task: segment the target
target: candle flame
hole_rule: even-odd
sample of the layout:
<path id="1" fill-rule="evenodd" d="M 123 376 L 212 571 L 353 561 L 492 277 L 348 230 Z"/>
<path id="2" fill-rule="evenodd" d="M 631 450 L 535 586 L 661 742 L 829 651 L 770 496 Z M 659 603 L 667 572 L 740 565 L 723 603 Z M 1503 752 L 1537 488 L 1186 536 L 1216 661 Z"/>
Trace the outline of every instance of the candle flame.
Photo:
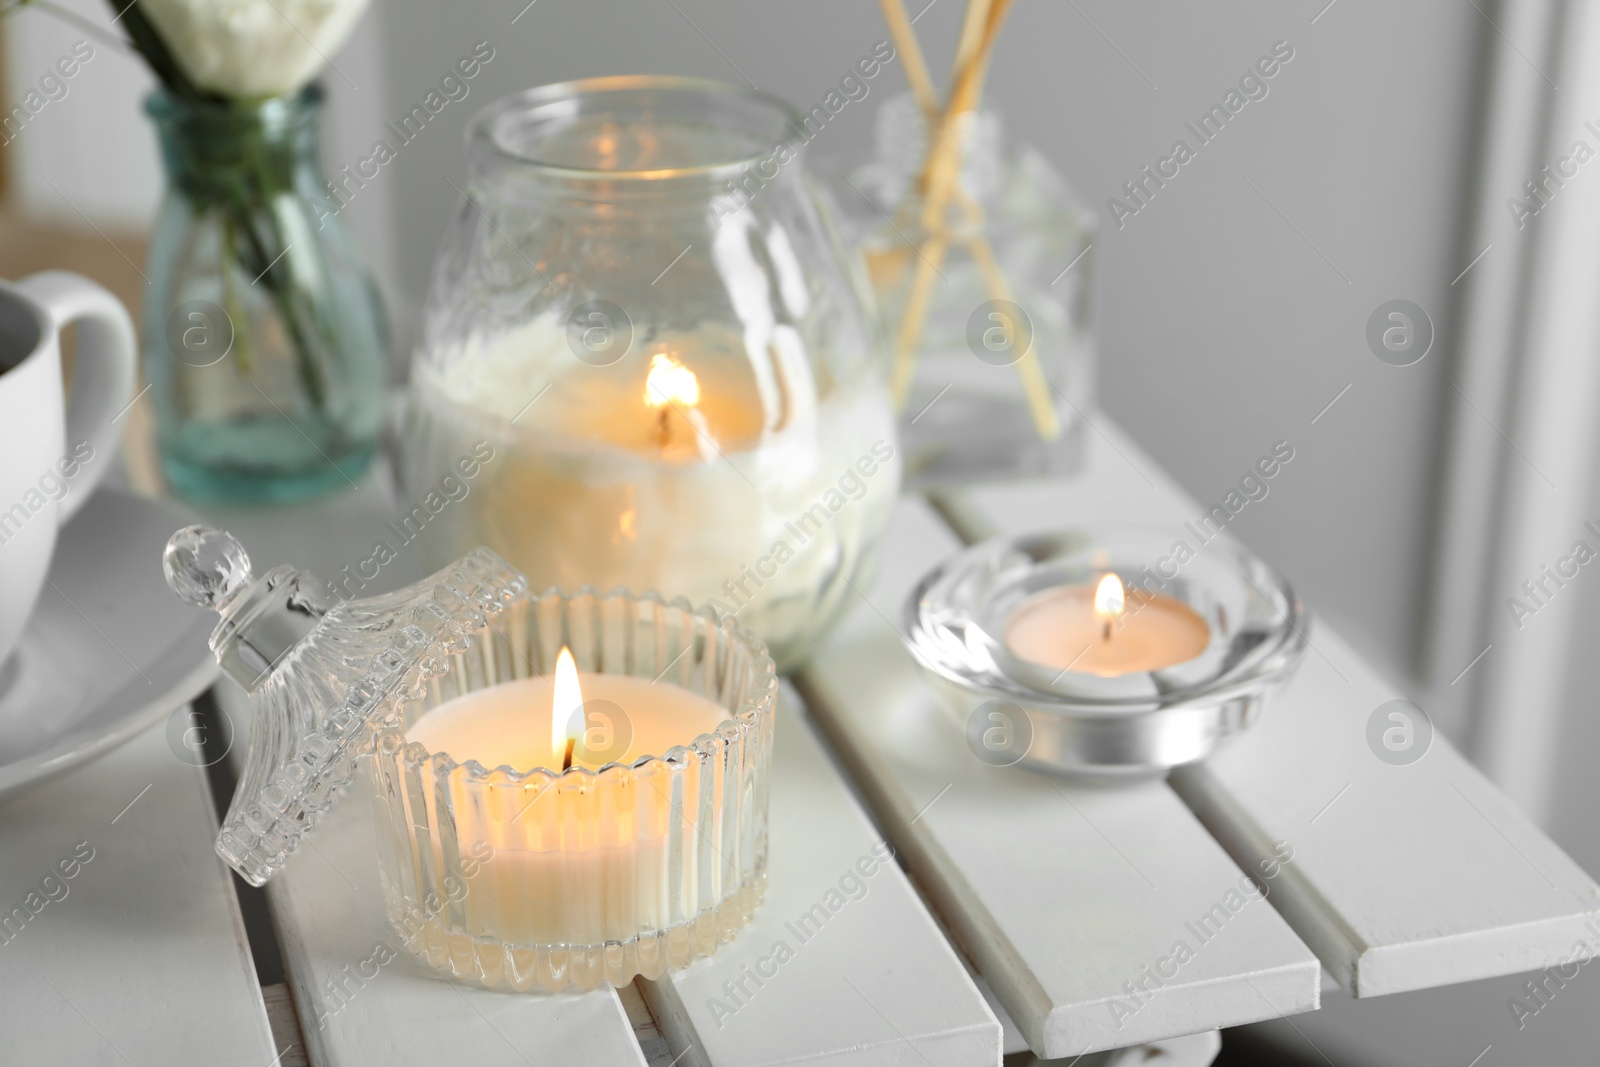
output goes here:
<path id="1" fill-rule="evenodd" d="M 695 374 L 681 363 L 664 353 L 657 353 L 652 359 L 646 382 L 644 402 L 652 408 L 663 408 L 670 404 L 679 404 L 692 407 L 698 403 L 700 396 L 700 388 Z"/>
<path id="2" fill-rule="evenodd" d="M 562 763 L 569 742 L 580 743 L 585 724 L 582 712 L 583 698 L 575 661 L 568 647 L 563 646 L 558 656 L 554 675 L 552 709 L 552 748 L 557 766 Z"/>
<path id="3" fill-rule="evenodd" d="M 1119 577 L 1114 573 L 1107 573 L 1098 584 L 1094 597 L 1094 611 L 1097 617 L 1108 622 L 1121 616 L 1125 612 L 1126 596 L 1124 587 Z"/>

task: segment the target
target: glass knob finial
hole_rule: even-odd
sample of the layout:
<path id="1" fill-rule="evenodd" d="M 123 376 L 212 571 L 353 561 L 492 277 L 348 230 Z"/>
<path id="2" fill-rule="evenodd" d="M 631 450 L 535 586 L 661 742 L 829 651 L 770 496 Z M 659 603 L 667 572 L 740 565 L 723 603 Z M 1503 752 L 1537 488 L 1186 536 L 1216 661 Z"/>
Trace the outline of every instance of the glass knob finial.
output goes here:
<path id="1" fill-rule="evenodd" d="M 251 564 L 245 549 L 230 533 L 205 525 L 191 525 L 175 533 L 169 540 L 163 555 L 163 567 L 167 583 L 178 596 L 190 605 L 215 610 L 251 580 Z"/>

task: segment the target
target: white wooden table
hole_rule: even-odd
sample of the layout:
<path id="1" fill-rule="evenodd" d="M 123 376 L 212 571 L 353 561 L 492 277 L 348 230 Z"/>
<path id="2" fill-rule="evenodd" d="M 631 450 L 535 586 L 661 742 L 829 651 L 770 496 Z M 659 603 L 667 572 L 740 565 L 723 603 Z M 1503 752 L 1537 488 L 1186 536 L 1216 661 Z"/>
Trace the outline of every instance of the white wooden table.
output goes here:
<path id="1" fill-rule="evenodd" d="M 1316 1009 L 1323 973 L 1363 997 L 1551 966 L 1600 928 L 1600 889 L 1439 737 L 1419 763 L 1391 767 L 1366 748 L 1366 718 L 1396 691 L 1321 623 L 1303 666 L 1257 728 L 1207 764 L 1159 781 L 1109 791 L 980 763 L 936 710 L 896 632 L 907 590 L 926 568 L 973 536 L 1114 518 L 1177 525 L 1200 510 L 1104 417 L 1096 416 L 1085 473 L 1063 482 L 995 486 L 929 502 L 907 497 L 896 511 L 877 579 L 811 666 L 785 690 L 774 761 L 770 893 L 753 926 L 715 956 L 659 981 L 560 997 L 496 993 L 446 983 L 409 958 L 381 919 L 366 805 L 342 803 L 267 890 L 295 1011 L 267 1019 L 282 990 L 260 988 L 231 878 L 210 849 L 217 821 L 205 774 L 175 757 L 160 726 L 94 763 L 0 806 L 0 919 L 83 841 L 95 850 L 68 892 L 0 943 L 0 1062 L 96 1064 L 643 1064 L 992 1064 L 1024 1048 L 1051 1059 L 1160 1042 L 1168 1064 L 1202 1067 L 1216 1055 L 1218 1028 Z M 287 561 L 329 576 L 366 555 L 393 505 L 381 470 L 356 491 L 297 508 L 211 513 L 245 542 L 259 569 Z M 715 1008 L 726 982 L 759 957 L 860 858 L 885 838 L 897 855 L 732 1016 Z M 352 974 L 380 945 L 395 953 L 374 979 Z M 395 585 L 419 575 L 418 561 L 403 556 L 383 576 Z M 219 684 L 219 705 L 244 728 L 239 691 Z"/>

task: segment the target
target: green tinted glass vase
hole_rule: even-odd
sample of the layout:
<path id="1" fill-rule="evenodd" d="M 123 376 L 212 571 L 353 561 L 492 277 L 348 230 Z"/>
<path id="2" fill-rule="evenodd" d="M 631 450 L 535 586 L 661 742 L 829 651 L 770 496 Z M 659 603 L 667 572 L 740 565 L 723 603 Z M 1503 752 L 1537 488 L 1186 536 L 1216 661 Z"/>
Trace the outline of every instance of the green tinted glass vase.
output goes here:
<path id="1" fill-rule="evenodd" d="M 157 126 L 169 185 L 151 244 L 144 323 L 145 370 L 155 408 L 162 468 L 173 491 L 196 501 L 287 501 L 355 483 L 371 459 L 381 428 L 388 334 L 381 298 L 321 173 L 316 141 L 322 93 L 314 85 L 289 98 L 211 104 L 154 92 L 145 105 Z"/>

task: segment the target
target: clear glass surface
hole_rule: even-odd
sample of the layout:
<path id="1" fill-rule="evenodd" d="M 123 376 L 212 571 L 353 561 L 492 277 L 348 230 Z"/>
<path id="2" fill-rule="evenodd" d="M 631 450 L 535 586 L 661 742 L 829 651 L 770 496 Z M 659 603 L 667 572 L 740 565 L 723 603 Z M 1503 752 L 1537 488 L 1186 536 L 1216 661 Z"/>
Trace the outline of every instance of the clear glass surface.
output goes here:
<path id="1" fill-rule="evenodd" d="M 316 147 L 322 93 L 313 85 L 296 96 L 249 103 L 207 104 L 154 92 L 145 106 L 158 128 L 168 187 L 151 240 L 142 331 L 145 370 L 157 416 L 159 450 L 165 476 L 179 494 L 198 501 L 284 501 L 313 495 L 359 479 L 375 447 L 383 416 L 388 334 L 381 299 L 322 173 Z"/>
<path id="2" fill-rule="evenodd" d="M 793 114 L 773 97 L 714 82 L 632 76 L 549 86 L 500 101 L 482 112 L 470 128 L 466 194 L 439 252 L 413 371 L 402 464 L 406 491 L 416 502 L 458 474 L 462 460 L 485 455 L 467 498 L 419 521 L 419 540 L 435 564 L 484 543 L 527 573 L 534 586 L 653 589 L 734 615 L 769 645 L 781 671 L 800 664 L 865 580 L 899 485 L 900 463 L 881 344 L 862 302 L 864 283 L 850 267 L 791 143 Z"/>
<path id="3" fill-rule="evenodd" d="M 197 525 L 172 536 L 163 560 L 168 583 L 183 600 L 221 616 L 210 642 L 221 666 L 251 695 L 253 720 L 246 766 L 218 833 L 217 852 L 252 885 L 263 885 L 306 840 L 360 765 L 368 767 L 386 912 L 406 946 L 439 970 L 463 981 L 522 990 L 588 989 L 660 974 L 713 951 L 748 923 L 763 896 L 767 869 L 768 798 L 778 681 L 766 648 L 736 621 L 651 595 L 550 592 L 530 597 L 525 577 L 482 548 L 421 582 L 384 595 L 338 603 L 315 576 L 285 565 L 252 579 L 248 557 L 231 534 Z M 484 765 L 416 742 L 422 735 L 527 752 L 529 737 L 505 737 L 506 722 L 549 738 L 557 700 L 546 682 L 565 647 L 590 690 L 582 705 L 581 757 L 564 770 Z M 498 706 L 509 718 L 467 720 L 470 731 L 409 732 L 441 705 L 502 686 Z"/>
<path id="4" fill-rule="evenodd" d="M 1012 759 L 1050 769 L 1094 775 L 1144 775 L 1200 759 L 1257 719 L 1267 695 L 1293 672 L 1307 647 L 1310 618 L 1283 576 L 1226 539 L 1190 545 L 1191 531 L 1106 524 L 979 543 L 941 563 L 918 583 L 904 607 L 905 642 L 949 711 L 967 728 L 976 753 L 995 713 L 1021 742 Z M 1107 676 L 1030 661 L 1014 653 L 1005 639 L 1009 622 L 1031 599 L 1060 588 L 1093 588 L 1109 572 L 1126 583 L 1128 612 L 1135 613 L 1149 594 L 1172 599 L 1202 619 L 1211 637 L 1200 654 L 1162 667 Z"/>
<path id="5" fill-rule="evenodd" d="M 250 693 L 253 710 L 250 750 L 217 838 L 217 851 L 251 884 L 262 885 L 280 869 L 337 799 L 339 789 L 353 779 L 358 758 L 372 750 L 378 731 L 399 723 L 401 703 L 419 698 L 429 678 L 451 669 L 457 657 L 512 604 L 526 598 L 526 579 L 485 550 L 473 553 L 423 581 L 388 594 L 341 602 L 313 574 L 283 565 L 241 586 L 236 574 L 242 552 L 230 536 L 214 530 L 189 528 L 176 534 L 164 559 L 168 582 L 188 603 L 214 607 L 221 615 L 210 644 L 222 667 Z"/>
<path id="6" fill-rule="evenodd" d="M 886 335 L 897 339 L 919 268 L 934 270 L 932 294 L 915 349 L 916 363 L 900 415 L 908 483 L 936 486 L 1073 471 L 1081 458 L 1084 411 L 1093 400 L 1095 357 L 1091 295 L 1095 221 L 1041 152 L 1008 139 L 999 114 L 981 111 L 968 123 L 958 195 L 938 227 L 926 228 L 917 175 L 927 147 L 927 123 L 909 92 L 886 101 L 876 115 L 876 157 L 853 173 L 837 198 L 850 209 L 852 235 L 864 252 Z M 1055 437 L 1043 436 L 1029 402 L 1019 364 L 1030 351 L 1044 378 L 1040 393 L 1059 430 Z M 932 237 L 938 239 L 944 252 L 930 267 Z M 988 251 L 973 242 L 984 237 Z"/>
<path id="7" fill-rule="evenodd" d="M 402 706 L 403 723 L 380 734 L 372 766 L 385 896 L 391 922 L 412 951 L 455 978 L 489 986 L 555 991 L 655 977 L 715 950 L 749 922 L 764 893 L 767 865 L 767 812 L 777 683 L 772 662 L 758 642 L 736 625 L 658 598 L 586 592 L 517 599 L 496 622 L 475 632 L 447 670 L 429 680 L 420 699 Z M 407 740 L 405 730 L 445 701 L 504 682 L 550 674 L 562 645 L 570 645 L 580 671 L 625 675 L 707 697 L 730 715 L 715 730 L 666 751 L 592 769 L 578 764 L 563 773 L 466 764 Z"/>

